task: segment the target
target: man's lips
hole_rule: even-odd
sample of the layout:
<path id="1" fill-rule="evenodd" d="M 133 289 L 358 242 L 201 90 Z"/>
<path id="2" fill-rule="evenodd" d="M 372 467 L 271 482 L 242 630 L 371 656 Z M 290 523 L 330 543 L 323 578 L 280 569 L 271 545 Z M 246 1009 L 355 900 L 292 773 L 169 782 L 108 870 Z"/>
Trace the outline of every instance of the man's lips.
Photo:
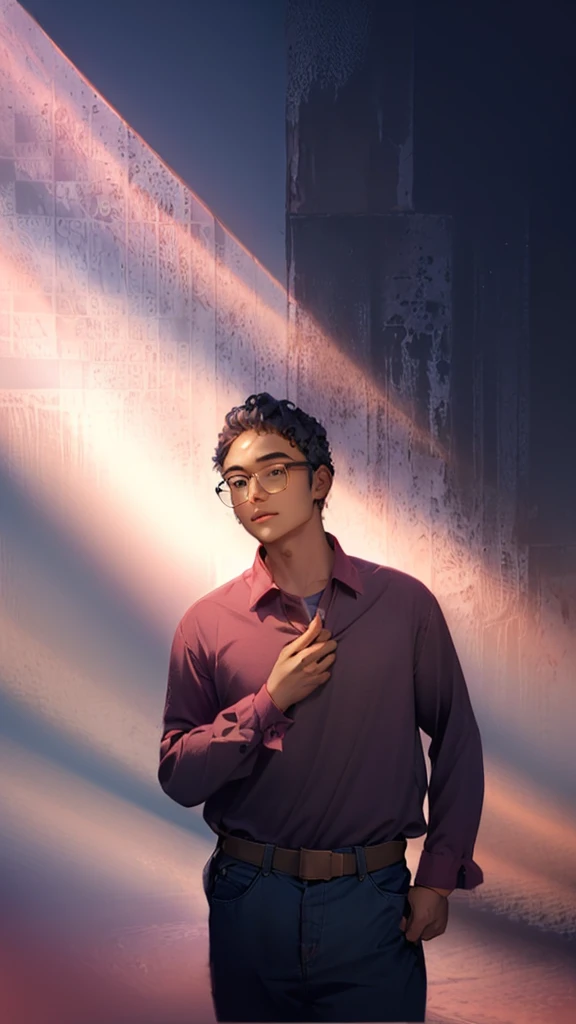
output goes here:
<path id="1" fill-rule="evenodd" d="M 251 521 L 258 521 L 256 520 L 266 517 L 264 516 L 275 515 L 278 513 L 274 513 L 266 512 L 264 513 L 260 513 L 256 515 L 251 518 Z"/>

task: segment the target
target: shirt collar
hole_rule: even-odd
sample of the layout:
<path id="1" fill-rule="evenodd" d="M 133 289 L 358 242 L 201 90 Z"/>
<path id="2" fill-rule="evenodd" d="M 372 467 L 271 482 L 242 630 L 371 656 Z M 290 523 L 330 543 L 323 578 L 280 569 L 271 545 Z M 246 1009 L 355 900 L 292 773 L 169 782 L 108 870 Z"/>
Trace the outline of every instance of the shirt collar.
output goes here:
<path id="1" fill-rule="evenodd" d="M 333 578 L 349 587 L 359 594 L 363 594 L 363 587 L 359 573 L 351 558 L 345 553 L 334 535 L 326 531 L 326 537 L 335 554 L 332 570 L 327 587 Z M 263 558 L 264 545 L 259 544 L 253 564 L 247 575 L 247 581 L 250 588 L 250 611 L 254 610 L 260 599 L 271 590 L 279 590 Z"/>

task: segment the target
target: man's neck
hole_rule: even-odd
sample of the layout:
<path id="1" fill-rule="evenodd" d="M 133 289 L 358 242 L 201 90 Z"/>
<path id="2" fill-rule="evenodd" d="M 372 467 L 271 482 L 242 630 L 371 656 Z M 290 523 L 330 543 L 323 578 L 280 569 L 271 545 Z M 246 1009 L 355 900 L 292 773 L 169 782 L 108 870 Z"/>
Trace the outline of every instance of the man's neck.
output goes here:
<path id="1" fill-rule="evenodd" d="M 331 575 L 334 559 L 334 553 L 323 530 L 320 541 L 295 548 L 290 541 L 280 542 L 276 550 L 271 545 L 267 552 L 266 563 L 274 581 L 280 589 L 293 596 L 306 597 L 316 594 L 325 588 Z"/>

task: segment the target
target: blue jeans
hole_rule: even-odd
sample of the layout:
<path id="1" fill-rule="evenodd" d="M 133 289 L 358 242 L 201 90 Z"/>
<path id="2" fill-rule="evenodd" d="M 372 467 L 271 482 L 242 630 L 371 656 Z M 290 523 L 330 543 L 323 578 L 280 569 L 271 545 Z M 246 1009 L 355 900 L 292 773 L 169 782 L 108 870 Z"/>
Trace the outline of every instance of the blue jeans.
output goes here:
<path id="1" fill-rule="evenodd" d="M 325 881 L 306 881 L 271 868 L 274 846 L 268 843 L 261 868 L 234 858 L 217 847 L 203 870 L 203 884 L 209 907 L 210 972 L 216 1020 L 234 1022 L 421 1022 L 425 1020 L 427 978 L 422 941 L 409 942 L 399 927 L 406 906 L 411 877 L 405 859 L 368 874 L 362 847 L 347 846 L 338 848 L 339 852 L 356 853 L 358 873 Z"/>

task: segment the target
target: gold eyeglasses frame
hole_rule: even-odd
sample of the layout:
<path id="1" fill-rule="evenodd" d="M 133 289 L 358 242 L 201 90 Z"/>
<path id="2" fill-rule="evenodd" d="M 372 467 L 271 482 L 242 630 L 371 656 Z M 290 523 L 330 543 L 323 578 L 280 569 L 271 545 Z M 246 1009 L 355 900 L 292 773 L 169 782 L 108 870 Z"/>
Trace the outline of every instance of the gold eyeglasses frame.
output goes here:
<path id="1" fill-rule="evenodd" d="M 275 494 L 280 493 L 287 488 L 289 481 L 289 473 L 286 474 L 286 485 L 278 491 L 273 492 L 269 492 L 260 481 L 259 472 L 269 471 L 277 467 L 288 469 L 308 466 L 312 468 L 312 464 L 308 461 L 291 461 L 287 463 L 276 462 L 272 465 L 266 466 L 266 470 L 262 470 L 250 474 L 246 473 L 242 473 L 238 470 L 232 471 L 231 476 L 243 476 L 247 478 L 247 487 L 248 497 L 230 506 L 226 505 L 221 496 L 221 489 L 228 481 L 224 479 L 215 487 L 215 492 L 221 501 L 226 507 L 235 509 L 241 504 L 249 500 L 249 491 L 251 478 L 255 477 L 260 485 L 267 494 L 271 493 Z"/>

